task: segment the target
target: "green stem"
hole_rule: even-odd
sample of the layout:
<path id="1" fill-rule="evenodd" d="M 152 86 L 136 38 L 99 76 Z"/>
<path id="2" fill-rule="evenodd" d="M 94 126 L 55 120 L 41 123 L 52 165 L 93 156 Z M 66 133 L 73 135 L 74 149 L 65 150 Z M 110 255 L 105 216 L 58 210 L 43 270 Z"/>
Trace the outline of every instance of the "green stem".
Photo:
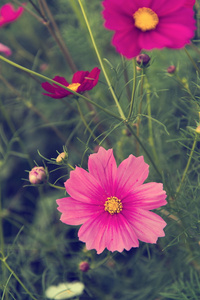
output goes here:
<path id="1" fill-rule="evenodd" d="M 5 266 L 15 278 L 27 293 L 31 298 L 31 299 L 36 300 L 37 300 L 32 294 L 25 286 L 19 278 L 15 273 L 10 267 L 7 263 L 6 260 L 6 258 L 0 258 L 0 259 L 3 263 Z"/>
<path id="2" fill-rule="evenodd" d="M 146 92 L 147 106 L 148 122 L 149 136 L 148 141 L 149 139 L 149 143 L 152 149 L 153 155 L 156 162 L 158 163 L 158 159 L 154 142 L 153 133 L 152 121 L 151 112 L 151 105 L 150 94 L 150 90 L 148 80 L 146 74 L 145 77 L 145 81 Z"/>
<path id="3" fill-rule="evenodd" d="M 144 69 L 142 68 L 141 72 L 142 72 L 141 76 L 140 91 L 140 95 L 139 106 L 138 111 L 137 126 L 137 136 L 139 139 L 140 125 L 140 121 L 141 121 L 140 117 L 142 109 L 142 104 L 143 94 L 144 78 Z M 138 156 L 140 151 L 139 150 L 139 144 L 137 140 L 136 141 L 136 155 Z"/>
<path id="4" fill-rule="evenodd" d="M 136 133 L 134 131 L 132 127 L 127 123 L 126 125 L 129 130 L 134 137 L 135 137 L 136 141 L 138 144 L 139 145 L 141 146 L 149 160 L 157 173 L 162 180 L 162 175 L 154 162 L 147 150 L 140 140 Z"/>
<path id="5" fill-rule="evenodd" d="M 53 80 L 45 76 L 34 71 L 28 69 L 20 65 L 15 63 L 0 55 L 0 60 L 2 60 L 15 67 L 31 74 L 37 76 L 41 78 L 57 85 L 63 88 L 68 91 L 92 104 L 97 107 L 103 111 L 107 114 L 121 121 L 122 120 L 121 117 L 120 117 L 108 110 L 96 103 L 90 99 L 72 90 L 61 84 L 60 83 Z"/>
<path id="6" fill-rule="evenodd" d="M 133 59 L 133 85 L 131 98 L 129 111 L 128 116 L 127 120 L 128 118 L 128 121 L 131 117 L 133 111 L 133 107 L 134 99 L 136 88 L 136 61 L 137 60 Z"/>
<path id="7" fill-rule="evenodd" d="M 122 109 L 117 98 L 113 89 L 110 81 L 108 77 L 104 67 L 103 62 L 100 55 L 95 41 L 94 38 L 89 22 L 82 4 L 81 1 L 82 0 L 78 0 L 83 16 L 89 32 L 92 43 L 96 53 L 98 59 L 102 70 L 110 91 L 117 107 L 120 115 L 121 119 L 124 120 L 126 119 Z"/>
<path id="8" fill-rule="evenodd" d="M 94 133 L 91 129 L 87 123 L 87 122 L 83 114 L 78 101 L 77 99 L 77 105 L 80 116 L 82 121 L 86 128 L 90 133 L 94 139 L 95 140 L 99 143 L 101 142 L 97 139 L 97 138 Z"/>
<path id="9" fill-rule="evenodd" d="M 198 135 L 199 134 L 195 134 L 195 137 L 191 151 L 188 159 L 187 164 L 186 166 L 180 182 L 178 187 L 176 191 L 176 196 L 179 193 L 181 188 L 184 181 L 190 165 L 191 161 L 194 151 L 194 150 L 196 146 Z"/>
<path id="10" fill-rule="evenodd" d="M 65 188 L 63 187 L 58 186 L 50 183 L 49 181 L 47 184 L 52 187 L 56 189 L 65 190 Z"/>
<path id="11" fill-rule="evenodd" d="M 192 63 L 197 72 L 200 74 L 200 69 L 199 68 L 189 53 L 185 47 L 184 49 L 188 57 Z"/>

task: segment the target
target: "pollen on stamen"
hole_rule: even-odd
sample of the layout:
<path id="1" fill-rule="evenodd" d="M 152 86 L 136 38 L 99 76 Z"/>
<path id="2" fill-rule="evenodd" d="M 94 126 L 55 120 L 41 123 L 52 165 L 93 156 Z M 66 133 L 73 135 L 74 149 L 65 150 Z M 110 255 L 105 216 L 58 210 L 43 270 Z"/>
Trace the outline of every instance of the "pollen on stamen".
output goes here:
<path id="1" fill-rule="evenodd" d="M 104 205 L 105 207 L 105 211 L 109 212 L 112 215 L 116 213 L 120 213 L 122 210 L 123 206 L 121 202 L 121 200 L 116 197 L 112 196 L 114 197 L 108 197 L 107 200 Z"/>
<path id="2" fill-rule="evenodd" d="M 79 89 L 77 88 L 82 84 L 78 83 L 73 83 L 71 84 L 70 84 L 66 87 L 68 88 L 75 92 Z"/>
<path id="3" fill-rule="evenodd" d="M 157 14 L 151 9 L 146 7 L 141 7 L 143 8 L 139 8 L 133 15 L 133 17 L 135 21 L 135 25 L 136 27 L 144 32 L 146 31 L 155 29 L 158 23 L 159 23 L 159 19 Z"/>

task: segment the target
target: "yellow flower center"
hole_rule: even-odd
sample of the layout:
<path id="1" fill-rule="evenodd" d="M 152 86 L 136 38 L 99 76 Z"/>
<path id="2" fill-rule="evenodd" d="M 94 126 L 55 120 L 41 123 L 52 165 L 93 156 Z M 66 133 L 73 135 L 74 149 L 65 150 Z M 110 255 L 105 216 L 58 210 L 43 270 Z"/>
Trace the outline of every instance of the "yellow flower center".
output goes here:
<path id="1" fill-rule="evenodd" d="M 71 90 L 76 92 L 78 89 L 78 87 L 82 84 L 78 83 L 73 83 L 71 84 L 70 84 L 66 87 L 70 89 L 71 89 Z"/>
<path id="2" fill-rule="evenodd" d="M 139 29 L 145 32 L 146 31 L 155 29 L 158 23 L 159 23 L 159 19 L 157 14 L 151 9 L 150 8 L 142 7 L 143 8 L 139 8 L 133 15 L 133 17 L 135 21 L 135 26 Z"/>
<path id="3" fill-rule="evenodd" d="M 116 197 L 108 197 L 107 200 L 104 205 L 105 207 L 105 211 L 107 211 L 112 215 L 116 213 L 120 213 L 121 212 L 123 207 L 121 201 L 121 200 Z"/>

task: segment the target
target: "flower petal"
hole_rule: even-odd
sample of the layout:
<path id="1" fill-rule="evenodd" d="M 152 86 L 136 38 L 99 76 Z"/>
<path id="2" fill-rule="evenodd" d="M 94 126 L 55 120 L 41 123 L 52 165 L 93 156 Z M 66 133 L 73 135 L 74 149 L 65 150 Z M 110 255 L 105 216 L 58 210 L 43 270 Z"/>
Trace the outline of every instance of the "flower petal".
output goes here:
<path id="1" fill-rule="evenodd" d="M 57 208 L 62 214 L 60 220 L 64 223 L 68 224 L 69 225 L 80 225 L 87 221 L 96 215 L 104 211 L 104 207 L 102 206 L 98 206 L 97 204 L 93 204 L 93 205 L 79 201 L 76 200 L 70 197 L 65 197 L 67 198 L 58 199 L 56 203 L 60 206 Z"/>
<path id="2" fill-rule="evenodd" d="M 78 88 L 77 93 L 78 91 L 82 91 L 82 92 L 87 90 L 91 90 L 98 82 L 100 71 L 100 69 L 96 67 L 84 78 L 84 79 L 80 87 Z"/>
<path id="3" fill-rule="evenodd" d="M 78 72 L 74 73 L 72 80 L 72 83 L 79 83 L 81 84 L 84 80 L 85 77 L 88 76 L 89 72 L 87 71 L 76 71 Z"/>
<path id="4" fill-rule="evenodd" d="M 129 251 L 131 247 L 138 247 L 139 243 L 135 233 L 132 226 L 128 223 L 122 215 L 115 214 L 112 217 L 109 213 L 105 212 L 98 215 L 93 218 L 82 225 L 78 233 L 79 239 L 86 243 L 86 247 L 88 250 L 92 249 L 96 249 L 99 255 L 106 247 L 110 251 L 117 251 L 121 252 L 125 249 Z"/>
<path id="5" fill-rule="evenodd" d="M 3 52 L 6 56 L 10 56 L 12 53 L 11 49 L 5 45 L 1 43 L 0 44 L 0 52 Z"/>
<path id="6" fill-rule="evenodd" d="M 81 202 L 86 202 L 86 203 L 102 205 L 105 202 L 106 196 L 104 191 L 97 180 L 93 177 L 94 176 L 83 169 L 79 167 L 76 167 L 76 169 L 70 172 L 70 178 L 65 182 L 65 186 L 66 190 L 71 197 Z"/>
<path id="7" fill-rule="evenodd" d="M 107 194 L 106 198 L 114 195 L 114 183 L 117 170 L 117 167 L 115 159 L 113 155 L 113 151 L 112 149 L 106 150 L 102 147 L 100 147 L 98 153 L 91 154 L 89 157 L 88 164 L 89 173 L 96 179 Z"/>
<path id="8" fill-rule="evenodd" d="M 14 8 L 12 4 L 8 3 L 4 5 L 3 5 L 0 10 L 0 26 L 2 26 L 6 24 L 14 21 L 20 17 L 24 10 L 24 8 L 23 7 L 19 7 L 16 11 Z"/>
<path id="9" fill-rule="evenodd" d="M 130 155 L 127 159 L 123 160 L 123 161 L 119 166 L 117 170 L 117 172 L 115 184 L 115 196 L 121 199 L 123 199 L 127 194 L 128 193 L 144 182 L 148 176 L 149 172 L 149 168 L 148 164 L 145 163 L 144 160 L 143 156 L 137 157 Z"/>
<path id="10" fill-rule="evenodd" d="M 125 217 L 130 223 L 134 228 L 134 230 L 139 240 L 140 240 L 147 243 L 156 243 L 158 237 L 162 237 L 165 236 L 163 229 L 167 224 L 166 223 L 161 217 L 150 211 L 145 210 L 137 208 L 135 208 L 134 211 L 125 211 L 124 209 L 123 213 Z"/>
<path id="11" fill-rule="evenodd" d="M 146 210 L 150 210 L 158 208 L 167 204 L 166 197 L 166 193 L 163 189 L 163 185 L 160 183 L 151 182 L 139 186 L 135 188 L 134 189 L 131 193 L 130 192 L 124 200 L 123 198 L 123 208 L 128 210 L 132 210 L 135 208 L 141 208 Z"/>

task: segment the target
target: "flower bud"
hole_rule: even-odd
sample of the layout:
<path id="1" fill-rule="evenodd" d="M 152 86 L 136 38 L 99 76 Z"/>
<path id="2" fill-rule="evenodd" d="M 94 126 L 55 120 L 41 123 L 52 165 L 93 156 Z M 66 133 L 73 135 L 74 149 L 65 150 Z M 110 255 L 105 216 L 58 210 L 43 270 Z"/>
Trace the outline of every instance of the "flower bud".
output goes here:
<path id="1" fill-rule="evenodd" d="M 140 55 L 136 56 L 136 60 L 137 64 L 141 67 L 147 67 L 149 63 L 151 58 L 146 54 L 138 54 Z"/>
<path id="2" fill-rule="evenodd" d="M 46 172 L 44 168 L 45 167 L 39 167 L 35 166 L 29 173 L 29 179 L 30 183 L 34 184 L 38 184 L 42 183 L 46 180 L 47 176 Z"/>
<path id="3" fill-rule="evenodd" d="M 167 72 L 170 74 L 174 74 L 176 70 L 176 67 L 173 65 L 172 65 L 167 68 Z"/>
<path id="4" fill-rule="evenodd" d="M 79 270 L 83 272 L 87 272 L 90 268 L 90 266 L 88 262 L 86 261 L 82 261 L 79 265 Z"/>
<path id="5" fill-rule="evenodd" d="M 68 154 L 65 152 L 60 153 L 57 157 L 56 160 L 57 163 L 61 163 L 65 161 L 66 163 L 68 159 Z"/>
<path id="6" fill-rule="evenodd" d="M 200 134 L 200 125 L 198 125 L 195 131 L 196 131 L 196 133 Z"/>

